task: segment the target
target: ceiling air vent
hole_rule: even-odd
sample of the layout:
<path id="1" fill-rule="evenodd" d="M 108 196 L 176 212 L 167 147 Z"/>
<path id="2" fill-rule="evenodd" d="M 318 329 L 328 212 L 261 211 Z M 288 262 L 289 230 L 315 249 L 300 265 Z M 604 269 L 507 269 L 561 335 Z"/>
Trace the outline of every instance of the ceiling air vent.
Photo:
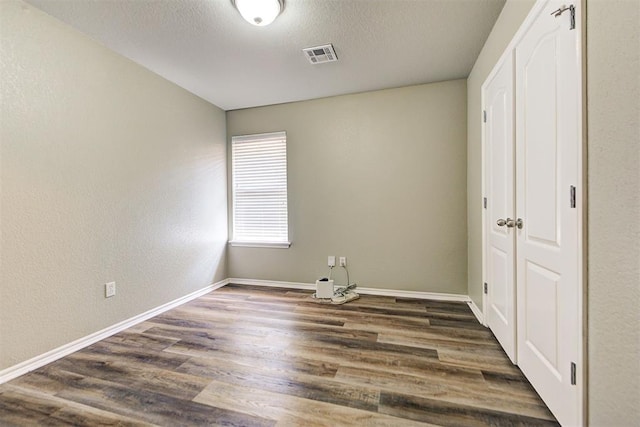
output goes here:
<path id="1" fill-rule="evenodd" d="M 333 47 L 332 44 L 326 44 L 328 45 L 316 46 L 317 47 L 304 48 L 303 51 L 306 57 L 310 63 L 315 64 L 337 61 L 337 56 Z"/>

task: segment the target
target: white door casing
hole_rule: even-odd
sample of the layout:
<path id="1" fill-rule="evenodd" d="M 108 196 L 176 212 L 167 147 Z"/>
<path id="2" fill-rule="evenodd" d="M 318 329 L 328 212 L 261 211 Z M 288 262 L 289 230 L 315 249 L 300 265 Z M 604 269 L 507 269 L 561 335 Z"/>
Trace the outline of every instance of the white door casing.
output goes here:
<path id="1" fill-rule="evenodd" d="M 523 220 L 523 228 L 517 230 L 516 260 L 517 306 L 517 357 L 520 368 L 562 425 L 577 425 L 582 422 L 580 392 L 572 380 L 572 363 L 579 363 L 582 327 L 580 316 L 580 222 L 581 208 L 578 202 L 573 208 L 570 203 L 571 188 L 581 184 L 580 166 L 581 144 L 581 77 L 580 32 L 571 28 L 571 9 L 556 17 L 552 11 L 568 6 L 566 2 L 551 0 L 542 7 L 515 47 L 516 91 L 516 215 Z M 575 373 L 576 381 L 582 380 L 579 368 Z M 575 25 L 580 26 L 580 21 L 576 16 Z"/>
<path id="2" fill-rule="evenodd" d="M 513 55 L 507 55 L 498 65 L 483 87 L 483 96 L 485 108 L 484 143 L 484 184 L 487 197 L 484 219 L 485 235 L 485 280 L 488 285 L 485 314 L 486 322 L 513 363 L 516 363 L 516 313 L 515 270 L 515 229 L 504 224 L 505 220 L 515 218 L 514 181 L 514 138 Z M 502 225 L 497 224 L 500 219 Z"/>

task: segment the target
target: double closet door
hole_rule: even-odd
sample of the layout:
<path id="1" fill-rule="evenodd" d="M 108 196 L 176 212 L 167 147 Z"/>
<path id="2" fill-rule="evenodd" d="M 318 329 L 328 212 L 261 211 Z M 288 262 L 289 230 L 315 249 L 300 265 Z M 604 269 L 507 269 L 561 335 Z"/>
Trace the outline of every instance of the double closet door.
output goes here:
<path id="1" fill-rule="evenodd" d="M 577 5 L 569 7 L 558 1 L 540 1 L 534 8 L 514 42 L 483 85 L 484 121 L 483 171 L 484 187 L 484 272 L 486 295 L 484 309 L 485 320 L 511 360 L 518 365 L 562 425 L 581 424 L 582 411 L 581 364 L 582 347 L 581 223 L 581 117 L 582 113 L 580 35 L 575 26 Z"/>

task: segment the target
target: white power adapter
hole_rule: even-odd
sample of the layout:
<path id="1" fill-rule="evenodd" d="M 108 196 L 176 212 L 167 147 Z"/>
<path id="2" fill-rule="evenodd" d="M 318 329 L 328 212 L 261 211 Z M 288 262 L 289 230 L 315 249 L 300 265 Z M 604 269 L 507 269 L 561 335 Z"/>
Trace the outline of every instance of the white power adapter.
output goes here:
<path id="1" fill-rule="evenodd" d="M 323 281 L 319 280 L 316 280 L 316 295 L 315 293 L 316 298 L 332 298 L 334 293 L 334 280 L 327 280 Z"/>

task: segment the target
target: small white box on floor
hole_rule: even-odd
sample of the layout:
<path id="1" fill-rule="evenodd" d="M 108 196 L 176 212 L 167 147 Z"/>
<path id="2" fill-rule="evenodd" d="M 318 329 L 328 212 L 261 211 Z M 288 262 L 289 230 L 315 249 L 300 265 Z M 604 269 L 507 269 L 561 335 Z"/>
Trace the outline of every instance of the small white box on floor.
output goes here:
<path id="1" fill-rule="evenodd" d="M 316 298 L 332 298 L 334 293 L 334 280 L 323 281 L 317 280 L 316 283 Z"/>

